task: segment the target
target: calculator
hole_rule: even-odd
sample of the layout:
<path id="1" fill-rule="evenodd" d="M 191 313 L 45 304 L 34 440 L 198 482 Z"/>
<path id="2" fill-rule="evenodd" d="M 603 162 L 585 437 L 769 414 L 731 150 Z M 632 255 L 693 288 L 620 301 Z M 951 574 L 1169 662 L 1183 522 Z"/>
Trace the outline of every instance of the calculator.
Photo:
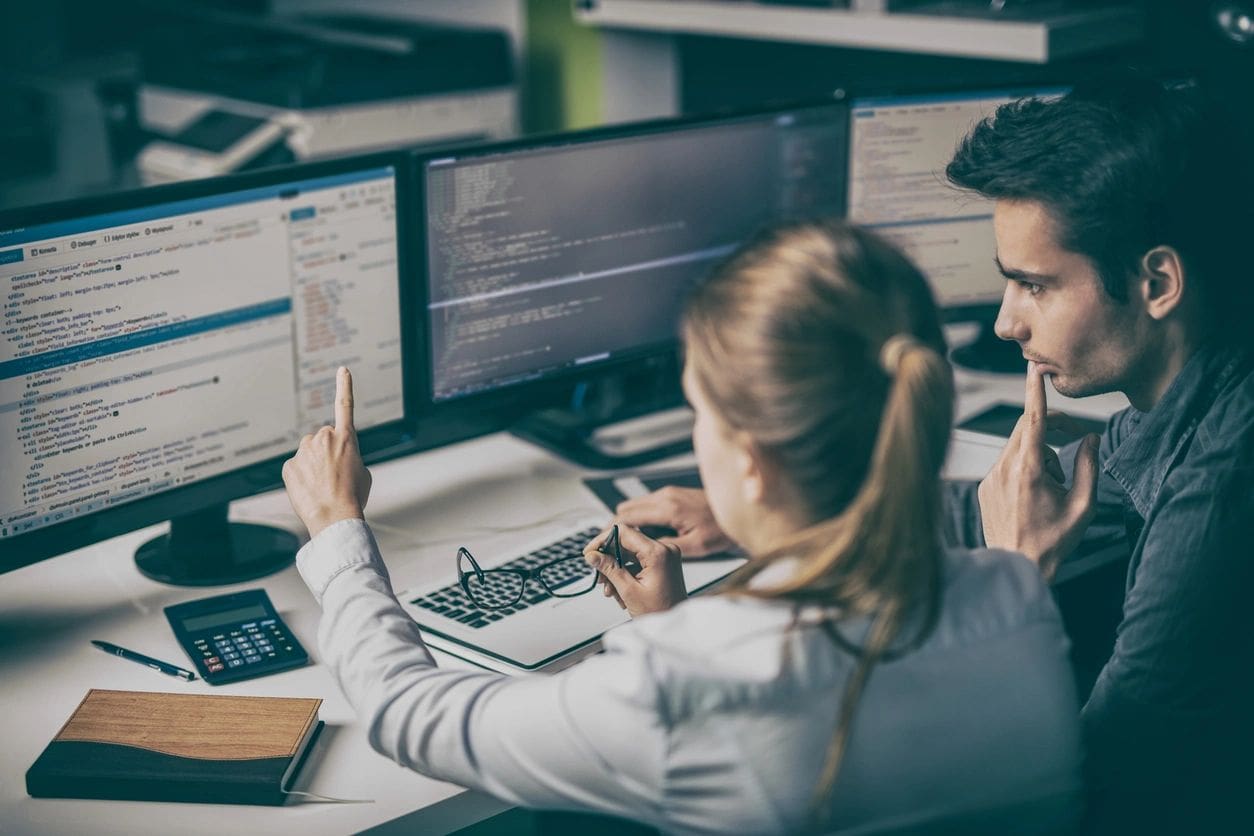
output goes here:
<path id="1" fill-rule="evenodd" d="M 166 607 L 164 611 L 177 639 L 205 681 L 215 685 L 261 676 L 304 665 L 308 662 L 308 655 L 279 616 L 264 589 L 254 589 L 231 594 L 202 599 Z"/>

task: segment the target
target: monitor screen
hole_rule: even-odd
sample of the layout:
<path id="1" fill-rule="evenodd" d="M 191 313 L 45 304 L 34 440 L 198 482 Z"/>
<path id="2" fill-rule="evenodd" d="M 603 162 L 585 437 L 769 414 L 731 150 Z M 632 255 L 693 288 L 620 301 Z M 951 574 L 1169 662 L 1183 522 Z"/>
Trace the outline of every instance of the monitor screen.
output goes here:
<path id="1" fill-rule="evenodd" d="M 423 160 L 420 173 L 425 197 L 427 296 L 431 396 L 437 403 L 533 381 L 583 372 L 675 347 L 680 305 L 691 284 L 762 225 L 782 217 L 833 214 L 844 210 L 847 110 L 843 105 L 828 104 L 735 117 L 645 125 L 581 135 L 539 139 Z"/>
<path id="2" fill-rule="evenodd" d="M 1006 283 L 994 265 L 995 246 L 991 202 L 951 187 L 943 172 L 959 143 L 979 120 L 991 115 L 998 106 L 1026 95 L 1047 96 L 1062 95 L 1063 89 L 1046 89 L 935 93 L 856 98 L 850 103 L 849 220 L 867 225 L 900 245 L 931 280 L 938 304 L 944 308 L 959 309 L 999 304 Z"/>
<path id="3" fill-rule="evenodd" d="M 292 453 L 302 435 L 330 421 L 337 366 L 351 366 L 357 387 L 356 422 L 363 431 L 404 418 L 395 165 L 375 167 L 314 176 L 298 167 L 283 180 L 234 191 L 199 187 L 195 198 L 130 200 L 126 208 L 87 214 L 61 213 L 53 220 L 0 230 L 0 286 L 5 294 L 0 325 L 0 514 L 0 545 L 34 531 L 171 492 Z M 223 502 L 254 491 L 228 487 Z"/>

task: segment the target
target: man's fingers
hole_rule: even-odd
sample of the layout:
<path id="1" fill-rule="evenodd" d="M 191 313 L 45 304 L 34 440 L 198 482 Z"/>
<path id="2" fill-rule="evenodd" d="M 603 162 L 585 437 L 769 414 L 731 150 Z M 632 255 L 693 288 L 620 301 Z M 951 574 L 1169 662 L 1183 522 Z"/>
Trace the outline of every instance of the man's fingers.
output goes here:
<path id="1" fill-rule="evenodd" d="M 337 372 L 336 379 L 335 414 L 335 427 L 337 431 L 350 431 L 354 430 L 353 417 L 353 397 L 351 373 L 346 367 L 340 367 Z"/>
<path id="2" fill-rule="evenodd" d="M 1044 472 L 1060 484 L 1065 483 L 1065 474 L 1057 454 L 1052 448 L 1046 446 L 1041 449 Z"/>
<path id="3" fill-rule="evenodd" d="M 1024 414 L 1021 422 L 1023 426 L 1023 434 L 1020 446 L 1028 450 L 1039 450 L 1044 441 L 1046 425 L 1047 407 L 1044 376 L 1038 363 L 1029 361 L 1026 380 Z"/>
<path id="4" fill-rule="evenodd" d="M 1073 416 L 1057 410 L 1049 410 L 1046 419 L 1046 428 L 1051 430 L 1055 429 L 1060 430 L 1072 437 L 1078 438 L 1084 436 L 1086 431 L 1083 425 Z"/>
<path id="5" fill-rule="evenodd" d="M 615 515 L 618 521 L 637 528 L 650 525 L 668 525 L 672 522 L 663 503 L 655 493 L 628 499 L 620 503 L 615 510 Z"/>
<path id="6" fill-rule="evenodd" d="M 711 550 L 702 540 L 699 532 L 694 531 L 671 537 L 661 537 L 657 542 L 665 546 L 673 547 L 679 551 L 681 557 L 704 557 L 711 554 Z"/>
<path id="7" fill-rule="evenodd" d="M 1069 503 L 1077 517 L 1087 514 L 1094 504 L 1098 479 L 1098 452 L 1100 437 L 1090 433 L 1077 448 L 1075 460 L 1074 478 Z"/>

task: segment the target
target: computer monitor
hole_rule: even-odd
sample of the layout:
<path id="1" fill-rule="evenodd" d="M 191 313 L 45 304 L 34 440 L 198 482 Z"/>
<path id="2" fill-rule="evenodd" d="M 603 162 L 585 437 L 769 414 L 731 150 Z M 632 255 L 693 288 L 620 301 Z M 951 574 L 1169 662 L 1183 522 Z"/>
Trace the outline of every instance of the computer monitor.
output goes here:
<path id="1" fill-rule="evenodd" d="M 341 162 L 309 165 L 0 214 L 0 473 L 0 572 L 169 518 L 171 531 L 141 546 L 135 558 L 143 572 L 164 582 L 194 585 L 231 583 L 267 574 L 290 562 L 299 543 L 292 533 L 265 526 L 227 523 L 227 502 L 281 485 L 281 462 L 293 453 L 301 436 L 331 421 L 336 367 L 350 365 L 359 391 L 355 420 L 367 453 L 398 449 L 410 437 L 403 377 L 402 248 L 398 246 L 398 176 L 404 157 L 376 156 Z"/>
<path id="2" fill-rule="evenodd" d="M 638 124 L 420 156 L 416 168 L 424 214 L 425 281 L 420 282 L 426 311 L 428 396 L 433 413 L 465 414 L 512 405 L 536 405 L 552 388 L 629 372 L 675 356 L 678 320 L 685 295 L 693 283 L 764 224 L 788 217 L 840 214 L 844 210 L 847 108 L 831 99 L 822 104 L 719 117 Z M 576 417 L 550 434 L 530 420 L 526 436 L 592 467 L 621 465 L 625 460 L 566 443 L 585 436 L 593 424 Z M 669 387 L 677 393 L 677 374 L 661 372 Z"/>
<path id="3" fill-rule="evenodd" d="M 1006 283 L 994 264 L 996 245 L 992 228 L 992 202 L 950 187 L 943 172 L 960 142 L 979 121 L 993 113 L 998 106 L 1025 96 L 1048 97 L 1062 95 L 1066 90 L 1056 87 L 1014 89 L 917 93 L 854 97 L 850 104 L 850 133 L 848 218 L 873 228 L 902 247 L 930 279 L 939 305 L 948 321 L 976 320 L 988 330 L 976 352 L 955 352 L 955 359 L 974 366 L 997 369 L 1006 361 L 995 350 L 1002 345 L 990 331 Z M 1005 343 L 1012 367 L 1022 367 L 1022 357 L 1013 343 Z"/>

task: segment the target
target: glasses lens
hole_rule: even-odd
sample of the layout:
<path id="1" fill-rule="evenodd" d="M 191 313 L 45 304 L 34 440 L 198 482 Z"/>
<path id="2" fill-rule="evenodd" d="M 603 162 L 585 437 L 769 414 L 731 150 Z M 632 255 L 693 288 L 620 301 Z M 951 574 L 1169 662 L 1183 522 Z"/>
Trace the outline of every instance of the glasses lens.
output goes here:
<path id="1" fill-rule="evenodd" d="M 521 596 L 524 583 L 523 577 L 511 572 L 487 570 L 480 575 L 472 571 L 465 576 L 466 588 L 473 603 L 482 609 L 498 609 L 508 607 L 517 602 Z"/>
<path id="2" fill-rule="evenodd" d="M 546 588 L 556 597 L 572 597 L 587 593 L 595 587 L 597 574 L 581 556 L 561 560 L 548 564 L 539 570 L 540 579 Z"/>

